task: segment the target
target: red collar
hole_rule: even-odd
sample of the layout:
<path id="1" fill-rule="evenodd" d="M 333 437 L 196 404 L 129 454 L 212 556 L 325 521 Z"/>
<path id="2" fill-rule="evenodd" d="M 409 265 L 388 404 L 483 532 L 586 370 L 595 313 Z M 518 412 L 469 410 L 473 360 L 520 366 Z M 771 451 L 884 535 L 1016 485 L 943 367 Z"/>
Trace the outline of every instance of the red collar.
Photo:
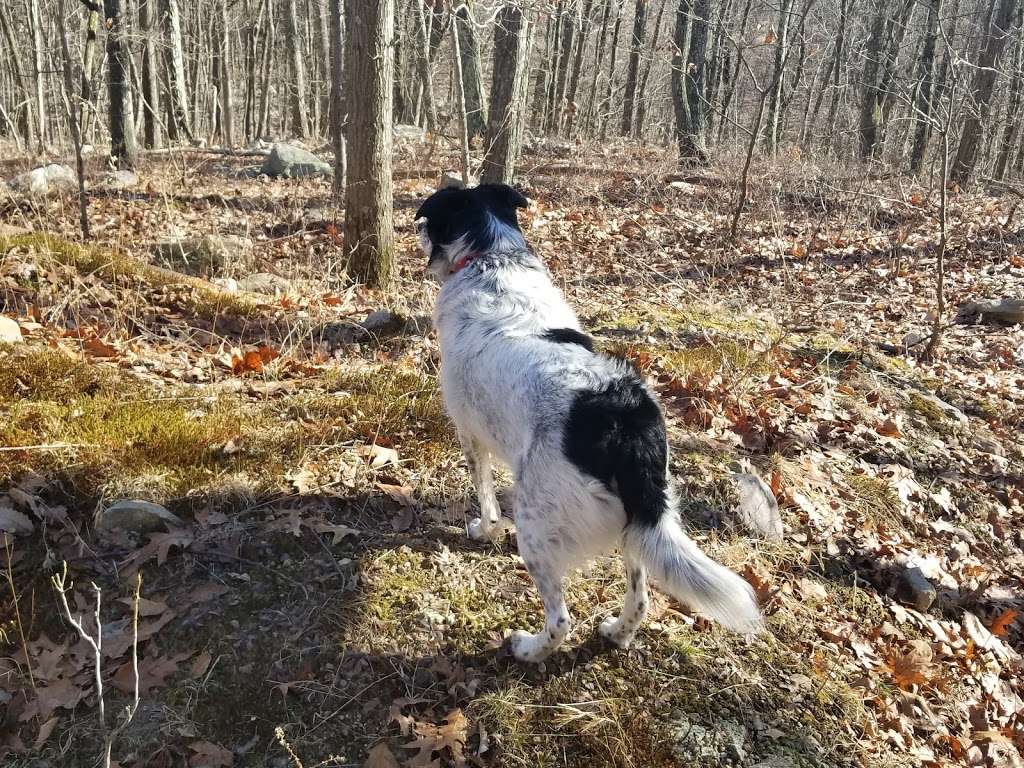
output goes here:
<path id="1" fill-rule="evenodd" d="M 467 266 L 473 261 L 481 255 L 476 252 L 471 252 L 462 256 L 453 263 L 451 271 L 451 275 L 460 271 Z"/>

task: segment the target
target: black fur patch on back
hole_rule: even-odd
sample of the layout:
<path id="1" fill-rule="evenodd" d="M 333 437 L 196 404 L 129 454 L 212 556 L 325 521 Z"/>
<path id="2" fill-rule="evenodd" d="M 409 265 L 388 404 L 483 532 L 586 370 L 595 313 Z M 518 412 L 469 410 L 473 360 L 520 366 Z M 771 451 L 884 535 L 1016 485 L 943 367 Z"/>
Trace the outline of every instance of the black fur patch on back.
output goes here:
<path id="1" fill-rule="evenodd" d="M 619 496 L 626 511 L 628 523 L 651 527 L 657 524 L 667 505 L 667 438 L 664 419 L 658 406 L 637 377 L 625 376 L 600 388 L 578 392 L 571 407 L 565 430 L 563 449 L 566 455 L 581 471 L 598 479 Z"/>
<path id="2" fill-rule="evenodd" d="M 556 343 L 571 344 L 575 344 L 583 347 L 589 351 L 594 353 L 594 345 L 592 339 L 585 334 L 577 330 L 569 328 L 553 328 L 545 331 L 540 337 L 544 339 Z"/>

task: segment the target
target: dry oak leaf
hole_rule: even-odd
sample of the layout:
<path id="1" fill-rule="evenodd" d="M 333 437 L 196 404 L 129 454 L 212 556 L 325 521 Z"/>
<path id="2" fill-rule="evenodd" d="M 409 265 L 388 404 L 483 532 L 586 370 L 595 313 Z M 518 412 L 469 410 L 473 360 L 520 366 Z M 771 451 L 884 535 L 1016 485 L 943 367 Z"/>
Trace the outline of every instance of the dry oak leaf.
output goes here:
<path id="1" fill-rule="evenodd" d="M 397 451 L 392 448 L 382 446 L 375 443 L 367 445 L 361 445 L 356 448 L 356 453 L 360 456 L 369 460 L 370 468 L 380 468 L 392 464 L 398 464 L 399 458 Z"/>
<path id="2" fill-rule="evenodd" d="M 361 531 L 342 525 L 334 524 L 323 522 L 315 524 L 314 529 L 317 533 L 330 533 L 332 536 L 332 545 L 337 545 L 343 541 L 347 536 L 358 536 Z"/>
<path id="3" fill-rule="evenodd" d="M 224 768 L 234 765 L 234 754 L 229 750 L 217 744 L 207 741 L 197 741 L 188 745 L 195 753 L 189 761 L 190 768 Z"/>
<path id="4" fill-rule="evenodd" d="M 924 639 L 916 639 L 909 643 L 906 651 L 894 650 L 887 655 L 886 661 L 894 681 L 902 690 L 909 690 L 914 686 L 921 686 L 927 684 L 931 678 L 933 653 L 931 645 Z"/>
<path id="5" fill-rule="evenodd" d="M 382 742 L 373 747 L 369 752 L 367 759 L 362 768 L 399 768 L 399 762 L 386 744 Z"/>
<path id="6" fill-rule="evenodd" d="M 1005 637 L 1008 633 L 1010 628 L 1020 614 L 1018 610 L 1010 608 L 1003 611 L 1000 615 L 995 618 L 990 626 L 991 633 L 997 637 Z"/>
<path id="7" fill-rule="evenodd" d="M 47 719 L 58 708 L 73 710 L 88 693 L 68 678 L 63 678 L 45 686 L 36 686 L 37 700 L 34 707 L 28 707 L 22 715 L 22 719 L 27 714 L 31 716 L 37 713 L 43 719 Z"/>
<path id="8" fill-rule="evenodd" d="M 468 720 L 460 709 L 454 709 L 445 716 L 444 723 L 440 725 L 428 723 L 416 723 L 413 728 L 418 735 L 416 740 L 403 746 L 407 749 L 419 751 L 405 762 L 408 768 L 433 768 L 440 765 L 440 758 L 434 758 L 432 753 L 440 753 L 446 748 L 450 751 L 452 766 L 466 766 L 466 760 L 463 750 L 468 737 Z"/>
<path id="9" fill-rule="evenodd" d="M 97 336 L 91 336 L 83 341 L 83 348 L 89 356 L 97 358 L 111 358 L 116 357 L 120 354 L 116 348 L 106 343 Z"/>
<path id="10" fill-rule="evenodd" d="M 901 438 L 903 435 L 899 422 L 899 416 L 895 417 L 889 417 L 875 428 L 877 433 L 885 437 L 896 438 Z"/>

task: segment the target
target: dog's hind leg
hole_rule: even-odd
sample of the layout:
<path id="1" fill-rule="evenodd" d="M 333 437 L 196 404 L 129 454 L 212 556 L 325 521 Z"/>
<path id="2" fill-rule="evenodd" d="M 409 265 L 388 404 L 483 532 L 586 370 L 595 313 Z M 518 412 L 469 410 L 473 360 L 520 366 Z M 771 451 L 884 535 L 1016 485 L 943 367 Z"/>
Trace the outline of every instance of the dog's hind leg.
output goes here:
<path id="1" fill-rule="evenodd" d="M 543 630 L 536 634 L 521 630 L 514 631 L 508 641 L 511 652 L 517 660 L 532 663 L 539 663 L 564 641 L 570 630 L 570 616 L 564 600 L 563 583 L 564 569 L 550 554 L 542 551 L 532 551 L 520 541 L 520 552 L 537 587 L 544 607 L 545 623 Z"/>
<path id="2" fill-rule="evenodd" d="M 480 517 L 471 520 L 468 527 L 469 537 L 479 541 L 485 540 L 497 541 L 512 525 L 503 521 L 496 495 L 490 454 L 471 439 L 463 439 L 464 453 L 473 483 L 477 493 L 481 512 Z"/>
<path id="3" fill-rule="evenodd" d="M 621 648 L 628 647 L 647 614 L 649 602 L 647 592 L 647 578 L 646 571 L 642 563 L 626 551 L 623 556 L 627 580 L 627 588 L 622 612 L 618 618 L 612 616 L 605 619 L 599 626 L 600 634 Z"/>

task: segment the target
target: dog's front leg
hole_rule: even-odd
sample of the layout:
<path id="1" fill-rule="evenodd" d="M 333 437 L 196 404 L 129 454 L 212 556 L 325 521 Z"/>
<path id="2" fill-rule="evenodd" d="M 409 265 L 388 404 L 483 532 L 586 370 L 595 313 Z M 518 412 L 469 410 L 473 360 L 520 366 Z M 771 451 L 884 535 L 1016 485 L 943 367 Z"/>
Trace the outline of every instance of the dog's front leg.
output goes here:
<path id="1" fill-rule="evenodd" d="M 481 516 L 470 521 L 467 531 L 472 539 L 480 541 L 485 540 L 496 541 L 512 526 L 503 523 L 500 507 L 497 500 L 494 484 L 491 457 L 488 452 L 471 439 L 462 439 L 463 449 L 471 477 L 478 496 Z"/>

